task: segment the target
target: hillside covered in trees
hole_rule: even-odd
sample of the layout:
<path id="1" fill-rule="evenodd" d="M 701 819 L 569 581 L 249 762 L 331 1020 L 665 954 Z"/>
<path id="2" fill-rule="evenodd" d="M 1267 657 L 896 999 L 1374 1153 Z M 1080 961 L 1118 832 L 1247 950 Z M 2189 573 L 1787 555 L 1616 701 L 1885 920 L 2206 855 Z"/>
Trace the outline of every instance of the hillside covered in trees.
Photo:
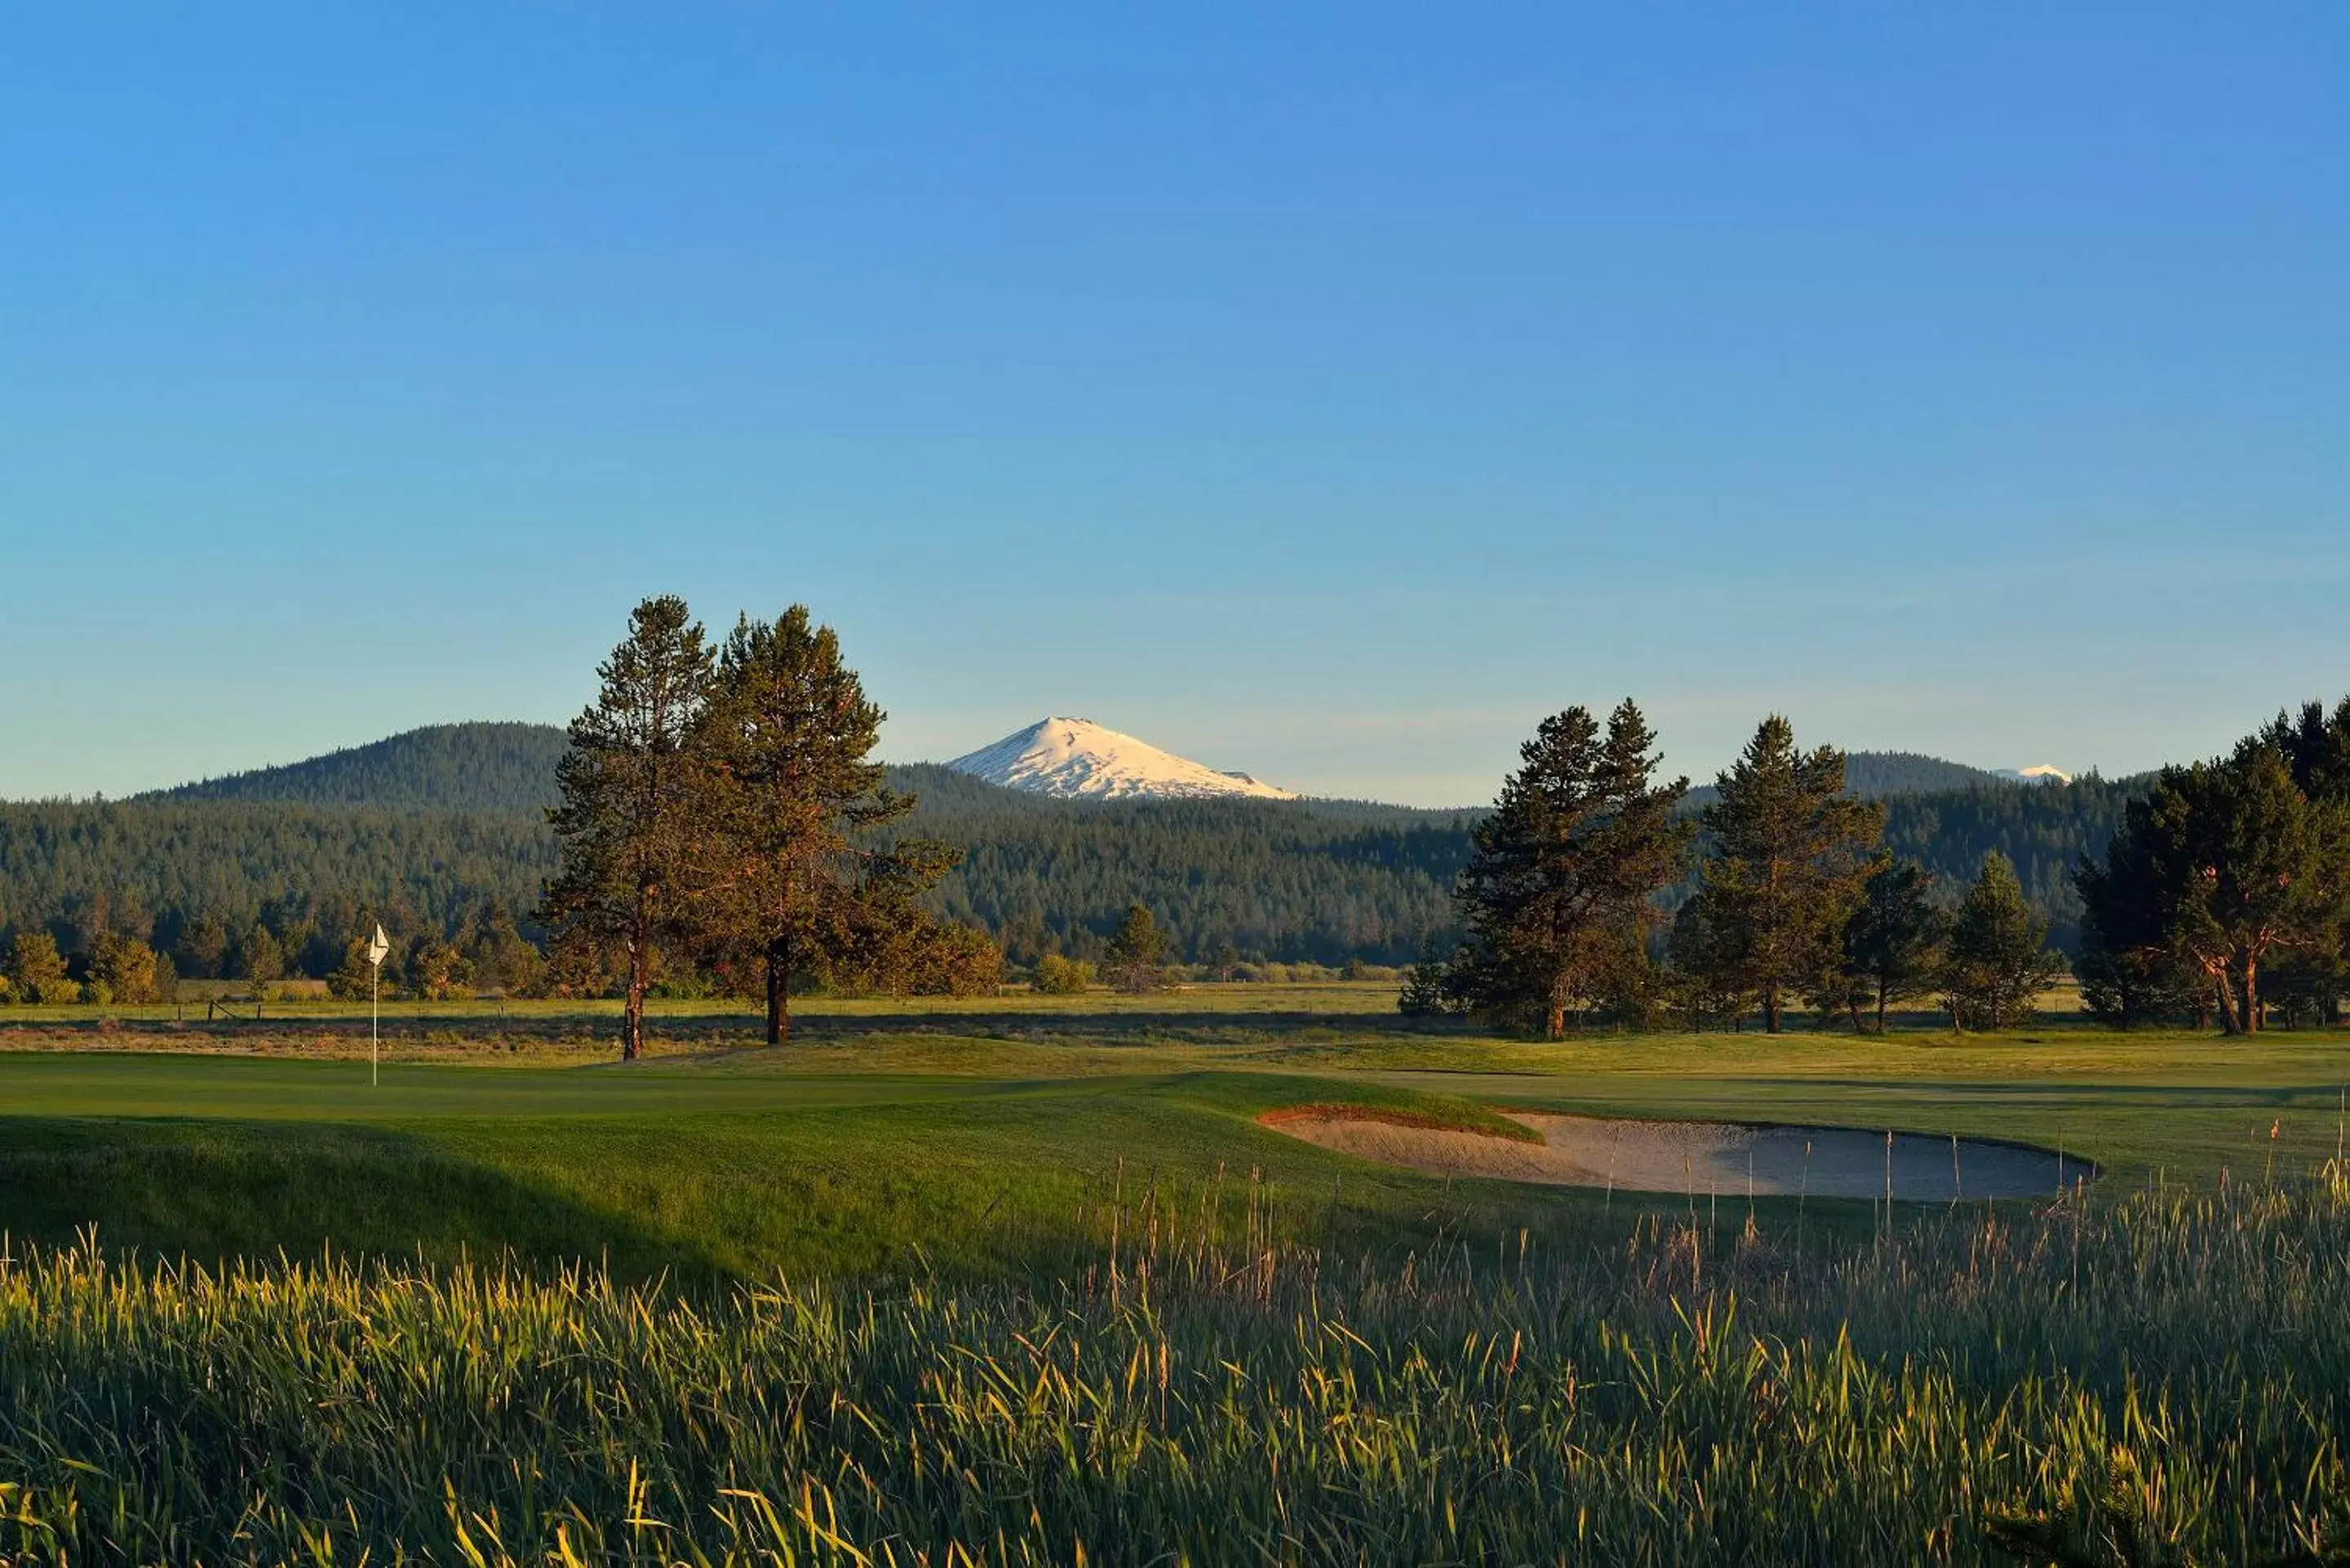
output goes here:
<path id="1" fill-rule="evenodd" d="M 556 855 L 543 815 L 564 733 L 552 726 L 483 723 L 435 727 L 310 760 L 119 802 L 0 804 L 0 945 L 23 929 L 51 929 L 68 951 L 105 923 L 140 928 L 189 974 L 237 971 L 255 929 L 270 931 L 289 969 L 322 975 L 340 960 L 348 921 L 380 911 L 402 933 L 449 940 L 513 920 L 525 930 Z M 1336 801 L 1066 801 L 1009 791 L 931 764 L 892 768 L 892 786 L 918 794 L 921 805 L 902 829 L 962 849 L 964 858 L 929 895 L 938 912 L 995 931 L 1015 964 L 1054 950 L 1090 957 L 1134 900 L 1155 910 L 1180 958 L 1204 962 L 1222 952 L 1276 961 L 1407 961 L 1451 929 L 1452 881 L 1469 856 L 1469 826 L 1482 810 L 1438 811 Z M 2080 906 L 2069 878 L 2080 855 L 2101 851 L 2135 785 L 2085 779 L 2071 785 L 2023 786 L 1933 760 L 1860 753 L 1850 761 L 1856 792 L 1887 797 L 1887 848 L 1921 861 L 1953 900 L 1991 849 L 2005 854 L 2061 946 L 2075 941 Z M 1922 794 L 1908 786 L 1954 774 L 1981 781 Z M 183 933 L 202 921 L 208 935 L 192 950 Z"/>
<path id="2" fill-rule="evenodd" d="M 297 763 L 243 772 L 133 797 L 140 801 L 223 800 L 501 812 L 536 813 L 555 800 L 555 770 L 566 746 L 565 732 L 557 726 L 510 722 L 475 722 L 420 728 L 371 743 L 336 751 Z"/>

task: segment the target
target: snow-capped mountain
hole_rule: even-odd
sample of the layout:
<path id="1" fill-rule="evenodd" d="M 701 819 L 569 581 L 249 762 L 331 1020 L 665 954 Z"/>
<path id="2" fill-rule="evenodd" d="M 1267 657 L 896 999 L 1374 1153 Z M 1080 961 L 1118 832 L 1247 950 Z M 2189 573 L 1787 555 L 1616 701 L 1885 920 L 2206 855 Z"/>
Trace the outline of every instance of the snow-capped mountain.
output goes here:
<path id="1" fill-rule="evenodd" d="M 983 748 L 951 761 L 944 765 L 1000 785 L 1065 797 L 1119 798 L 1230 796 L 1283 800 L 1301 798 L 1295 794 L 1263 783 L 1244 773 L 1217 771 L 1085 719 L 1053 716 Z"/>
<path id="2" fill-rule="evenodd" d="M 2049 764 L 2035 764 L 2020 768 L 1997 770 L 1999 776 L 2022 783 L 2039 784 L 2072 783 L 2074 775 Z"/>

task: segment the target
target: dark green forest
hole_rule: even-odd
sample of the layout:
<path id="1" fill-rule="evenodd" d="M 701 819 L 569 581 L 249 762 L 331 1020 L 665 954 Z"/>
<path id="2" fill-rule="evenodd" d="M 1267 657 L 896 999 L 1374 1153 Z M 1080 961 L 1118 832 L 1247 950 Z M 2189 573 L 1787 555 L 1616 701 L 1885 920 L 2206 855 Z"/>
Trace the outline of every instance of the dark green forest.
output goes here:
<path id="1" fill-rule="evenodd" d="M 421 728 L 364 745 L 343 749 L 290 764 L 251 770 L 134 797 L 140 801 L 255 801 L 536 814 L 555 800 L 555 771 L 567 743 L 562 727 L 514 722 L 475 722 Z"/>
<path id="2" fill-rule="evenodd" d="M 893 784 L 917 792 L 922 803 L 906 828 L 962 849 L 964 859 L 933 891 L 943 913 L 994 930 L 1014 962 L 1028 962 L 1045 950 L 1093 957 L 1129 902 L 1148 904 L 1181 958 L 1204 962 L 1227 945 L 1240 957 L 1276 961 L 1407 962 L 1450 923 L 1451 881 L 1466 857 L 1468 812 L 1419 811 L 1367 803 L 1227 800 L 1074 802 L 1004 790 L 931 764 L 892 769 Z"/>
<path id="3" fill-rule="evenodd" d="M 537 806 L 549 797 L 564 732 L 548 725 L 480 723 L 434 727 L 314 759 L 114 803 L 0 804 L 0 944 L 24 930 L 51 929 L 66 951 L 82 950 L 101 928 L 146 934 L 189 975 L 237 969 L 255 929 L 267 930 L 289 971 L 324 976 L 338 963 L 360 913 L 385 917 L 397 934 L 447 941 L 528 915 L 555 866 L 555 845 Z M 1451 891 L 1479 810 L 1438 811 L 1334 801 L 1076 802 L 1008 791 L 931 764 L 892 769 L 893 785 L 918 793 L 922 805 L 900 831 L 944 841 L 964 857 L 930 895 L 939 912 L 995 931 L 1015 964 L 1053 950 L 1092 956 L 1132 901 L 1150 907 L 1184 960 L 1208 962 L 1222 950 L 1247 961 L 1407 962 L 1451 929 Z M 1887 848 L 1922 862 L 1953 902 L 1991 849 L 2005 853 L 2062 947 L 2076 941 L 2080 905 L 2070 877 L 2081 854 L 2101 852 L 2135 784 L 2024 786 L 1929 758 L 1859 753 L 1850 763 L 1855 791 L 1888 797 Z"/>
<path id="4" fill-rule="evenodd" d="M 528 911 L 555 867 L 555 842 L 539 816 L 530 813 L 317 805 L 294 802 L 165 799 L 95 804 L 27 803 L 0 805 L 0 942 L 26 930 L 48 929 L 67 952 L 87 952 L 96 936 L 109 929 L 148 937 L 187 976 L 245 972 L 255 929 L 265 929 L 286 971 L 324 977 L 339 962 L 363 909 L 407 935 L 452 937 L 479 913 Z M 190 932 L 202 919 L 218 932 L 214 938 Z"/>

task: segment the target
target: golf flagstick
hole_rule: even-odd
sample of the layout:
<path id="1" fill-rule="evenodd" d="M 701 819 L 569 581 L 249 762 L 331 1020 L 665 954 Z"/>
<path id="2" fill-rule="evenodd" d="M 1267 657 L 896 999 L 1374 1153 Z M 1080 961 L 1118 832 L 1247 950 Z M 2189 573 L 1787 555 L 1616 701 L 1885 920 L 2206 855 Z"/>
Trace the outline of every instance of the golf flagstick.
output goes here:
<path id="1" fill-rule="evenodd" d="M 379 921 L 365 951 L 371 967 L 370 1072 L 370 1087 L 378 1086 L 379 1077 L 380 966 L 389 950 L 390 942 Z"/>

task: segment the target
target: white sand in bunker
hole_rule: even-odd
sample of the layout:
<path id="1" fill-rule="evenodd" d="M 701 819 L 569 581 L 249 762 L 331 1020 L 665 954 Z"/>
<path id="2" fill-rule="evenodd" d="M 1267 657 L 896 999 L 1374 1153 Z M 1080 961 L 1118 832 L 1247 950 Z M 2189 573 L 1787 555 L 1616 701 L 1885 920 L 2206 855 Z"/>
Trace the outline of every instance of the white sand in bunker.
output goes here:
<path id="1" fill-rule="evenodd" d="M 1883 1198 L 1888 1186 L 1887 1134 L 1843 1128 L 1632 1120 L 1528 1113 L 1503 1113 L 1542 1137 L 1538 1143 L 1469 1130 L 1426 1127 L 1321 1108 L 1260 1118 L 1270 1128 L 1326 1147 L 1384 1163 L 1447 1175 L 1656 1192 Z M 1952 1199 L 2044 1197 L 2096 1175 L 2094 1167 L 2052 1150 L 1986 1141 L 1897 1133 L 1889 1149 L 1891 1186 L 1896 1200 L 1947 1202 Z"/>

